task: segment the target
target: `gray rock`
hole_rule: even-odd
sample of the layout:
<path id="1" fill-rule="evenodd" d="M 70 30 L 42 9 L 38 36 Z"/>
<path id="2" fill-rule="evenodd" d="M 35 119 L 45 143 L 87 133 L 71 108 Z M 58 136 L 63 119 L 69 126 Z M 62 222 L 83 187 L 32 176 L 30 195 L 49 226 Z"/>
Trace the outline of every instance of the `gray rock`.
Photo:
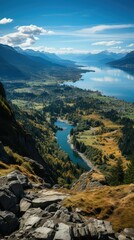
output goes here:
<path id="1" fill-rule="evenodd" d="M 18 214 L 19 209 L 17 203 L 17 199 L 15 195 L 7 188 L 0 188 L 0 208 L 1 210 L 5 210 L 10 211 L 16 214 L 17 212 Z"/>
<path id="2" fill-rule="evenodd" d="M 43 226 L 49 228 L 56 230 L 57 226 L 58 226 L 56 222 L 55 224 L 53 220 L 47 220 L 44 224 Z"/>
<path id="3" fill-rule="evenodd" d="M 134 238 L 134 228 L 125 228 L 123 231 L 124 234 L 129 237 L 129 236 Z"/>
<path id="4" fill-rule="evenodd" d="M 18 180 L 13 180 L 15 181 L 11 181 L 9 184 L 9 186 L 10 192 L 11 190 L 16 197 L 19 202 L 20 200 L 24 195 L 24 191 L 22 186 Z"/>
<path id="5" fill-rule="evenodd" d="M 22 200 L 21 198 L 20 205 L 20 211 L 22 214 L 26 212 L 31 206 L 32 205 L 31 202 L 24 198 Z"/>
<path id="6" fill-rule="evenodd" d="M 33 235 L 32 233 L 32 236 L 35 237 L 35 239 L 44 239 L 45 240 L 45 239 L 49 240 L 53 240 L 53 238 L 55 234 L 54 230 L 50 229 L 52 228 L 42 227 L 40 227 L 36 229 Z"/>
<path id="7" fill-rule="evenodd" d="M 114 238 L 115 235 L 110 222 L 101 220 L 93 219 L 92 219 L 90 223 L 89 222 L 88 227 L 91 237 L 99 239 L 108 239 L 108 236 L 112 238 Z"/>
<path id="8" fill-rule="evenodd" d="M 18 180 L 23 187 L 25 189 L 33 187 L 32 186 L 32 184 L 30 183 L 28 178 L 27 175 L 22 174 L 20 171 L 16 170 L 7 175 L 7 178 L 9 182 L 16 180 Z"/>
<path id="9" fill-rule="evenodd" d="M 29 228 L 36 224 L 41 219 L 40 215 L 41 217 L 42 210 L 39 208 L 37 208 L 33 209 L 35 208 L 31 208 L 29 209 L 28 209 L 22 217 L 20 223 L 21 230 L 22 229 L 27 227 Z M 31 224 L 30 222 L 31 220 Z"/>
<path id="10" fill-rule="evenodd" d="M 104 223 L 106 230 L 108 234 L 109 235 L 113 235 L 114 233 L 114 231 L 110 222 L 108 221 L 104 221 Z"/>
<path id="11" fill-rule="evenodd" d="M 15 214 L 14 214 L 10 212 L 4 211 L 0 211 L 0 233 L 3 235 L 8 235 L 10 234 L 18 228 L 19 224 L 19 222 Z"/>
<path id="12" fill-rule="evenodd" d="M 128 240 L 129 239 L 134 240 L 134 228 L 126 228 L 118 235 L 118 239 L 121 240 Z"/>
<path id="13" fill-rule="evenodd" d="M 27 230 L 33 227 L 38 226 L 36 225 L 40 222 L 41 218 L 41 217 L 34 215 L 32 215 L 25 221 L 24 226 L 26 229 Z"/>
<path id="14" fill-rule="evenodd" d="M 60 207 L 58 204 L 54 203 L 50 205 L 46 208 L 45 209 L 46 211 L 51 212 L 56 212 Z"/>
<path id="15" fill-rule="evenodd" d="M 89 237 L 90 236 L 89 231 L 87 226 L 83 227 L 82 227 L 78 229 L 79 234 L 80 238 L 85 237 Z"/>
<path id="16" fill-rule="evenodd" d="M 72 231 L 71 227 L 63 223 L 59 223 L 58 226 L 58 232 L 57 230 L 54 238 L 54 240 L 64 240 L 62 239 L 67 240 L 71 240 L 72 238 Z"/>
<path id="17" fill-rule="evenodd" d="M 34 208 L 39 207 L 43 209 L 50 205 L 50 204 L 59 202 L 65 198 L 64 194 L 63 196 L 61 195 L 57 195 L 53 194 L 55 195 L 40 197 L 41 198 L 37 198 L 32 201 L 32 205 Z"/>
<path id="18" fill-rule="evenodd" d="M 82 223 L 83 221 L 83 220 L 78 213 L 71 213 L 71 221 L 74 223 Z"/>
<path id="19" fill-rule="evenodd" d="M 118 239 L 119 240 L 127 240 L 127 237 L 123 234 L 119 234 Z"/>

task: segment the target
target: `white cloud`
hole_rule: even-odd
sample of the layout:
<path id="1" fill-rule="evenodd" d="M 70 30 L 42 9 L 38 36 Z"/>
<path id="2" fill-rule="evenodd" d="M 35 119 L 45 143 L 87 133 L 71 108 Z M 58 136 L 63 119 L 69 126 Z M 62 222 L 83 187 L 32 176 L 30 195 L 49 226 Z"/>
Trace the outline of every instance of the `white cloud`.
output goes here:
<path id="1" fill-rule="evenodd" d="M 80 34 L 84 34 L 82 35 L 89 34 L 93 34 L 99 32 L 101 32 L 105 30 L 118 29 L 134 28 L 134 24 L 122 24 L 118 25 L 98 25 L 88 28 L 86 28 L 76 31 Z"/>
<path id="2" fill-rule="evenodd" d="M 127 46 L 128 47 L 134 47 L 134 43 L 132 43 Z"/>
<path id="3" fill-rule="evenodd" d="M 0 20 L 0 24 L 5 24 L 10 23 L 14 20 L 10 18 L 4 18 Z"/>
<path id="4" fill-rule="evenodd" d="M 19 32 L 23 33 L 24 34 L 28 34 L 39 35 L 43 35 L 47 34 L 47 35 L 51 34 L 55 34 L 53 33 L 55 32 L 47 30 L 41 27 L 39 27 L 35 25 L 29 25 L 27 26 L 21 26 L 17 28 Z"/>
<path id="5" fill-rule="evenodd" d="M 96 42 L 91 44 L 91 45 L 96 46 L 112 46 L 117 44 L 121 44 L 123 42 L 121 41 L 99 41 L 101 42 Z"/>
<path id="6" fill-rule="evenodd" d="M 36 50 L 41 51 L 52 53 L 61 54 L 71 54 L 69 53 L 74 54 L 85 54 L 89 53 L 89 50 L 85 50 L 70 48 L 55 48 L 51 47 L 53 48 L 42 46 L 38 47 L 29 47 L 32 49 L 38 51 Z"/>
<path id="7" fill-rule="evenodd" d="M 0 43 L 9 45 L 14 47 L 15 46 L 19 46 L 23 48 L 29 47 L 30 46 L 36 42 L 39 38 L 36 36 L 41 35 L 50 35 L 55 33 L 51 31 L 49 31 L 41 27 L 39 27 L 35 25 L 30 25 L 28 26 L 23 26 L 17 27 L 17 31 L 13 33 L 8 34 L 1 37 L 0 38 Z"/>

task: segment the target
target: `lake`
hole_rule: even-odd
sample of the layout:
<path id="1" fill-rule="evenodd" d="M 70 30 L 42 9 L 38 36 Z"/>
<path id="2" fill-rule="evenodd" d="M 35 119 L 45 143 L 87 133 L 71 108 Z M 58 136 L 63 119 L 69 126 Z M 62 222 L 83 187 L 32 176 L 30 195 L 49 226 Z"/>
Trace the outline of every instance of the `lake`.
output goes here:
<path id="1" fill-rule="evenodd" d="M 70 158 L 70 159 L 74 164 L 78 164 L 78 165 L 86 170 L 90 170 L 90 168 L 82 158 L 74 151 L 73 150 L 70 145 L 68 141 L 68 135 L 69 135 L 71 130 L 74 126 L 73 125 L 69 125 L 68 123 L 57 120 L 55 123 L 56 126 L 63 129 L 64 130 L 58 130 L 56 133 L 56 135 L 57 141 L 62 150 L 68 154 Z"/>
<path id="2" fill-rule="evenodd" d="M 100 91 L 103 95 L 112 96 L 116 97 L 116 98 L 124 100 L 130 102 L 134 102 L 134 75 L 131 74 L 122 70 L 105 66 L 85 66 L 87 67 L 82 67 L 82 69 L 93 70 L 96 72 L 89 72 L 82 74 L 82 76 L 80 80 L 74 83 L 75 82 L 67 82 L 64 84 L 71 85 L 72 85 L 82 89 L 96 90 Z"/>

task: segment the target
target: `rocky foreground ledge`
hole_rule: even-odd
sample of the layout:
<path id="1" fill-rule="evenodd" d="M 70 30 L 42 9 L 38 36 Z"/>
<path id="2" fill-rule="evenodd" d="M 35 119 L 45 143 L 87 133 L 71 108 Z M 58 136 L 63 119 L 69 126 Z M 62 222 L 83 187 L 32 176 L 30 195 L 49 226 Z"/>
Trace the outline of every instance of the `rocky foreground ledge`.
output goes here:
<path id="1" fill-rule="evenodd" d="M 34 240 L 38 239 L 59 240 L 80 240 L 93 239 L 95 240 L 100 239 L 105 240 L 109 239 L 112 240 L 116 239 L 121 240 L 134 240 L 134 229 L 125 229 L 120 233 L 115 233 L 112 228 L 111 222 L 90 218 L 85 220 L 78 212 L 74 212 L 62 206 L 62 200 L 63 200 L 70 195 L 51 189 L 47 189 L 45 185 L 32 185 L 29 181 L 26 175 L 22 174 L 18 171 L 15 171 L 0 179 L 0 239 L 22 240 L 29 239 Z"/>

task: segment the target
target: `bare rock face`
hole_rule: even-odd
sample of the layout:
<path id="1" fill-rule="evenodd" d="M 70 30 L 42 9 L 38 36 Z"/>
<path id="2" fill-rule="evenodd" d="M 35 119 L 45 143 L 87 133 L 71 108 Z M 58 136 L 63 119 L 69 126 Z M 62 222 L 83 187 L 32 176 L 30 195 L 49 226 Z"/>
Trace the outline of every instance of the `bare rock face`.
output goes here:
<path id="1" fill-rule="evenodd" d="M 107 185 L 107 183 L 104 175 L 97 170 L 92 170 L 88 172 L 82 174 L 78 180 L 72 187 L 73 190 L 77 191 L 81 191 L 88 190 L 93 188 L 100 187 L 106 185 Z"/>
<path id="2" fill-rule="evenodd" d="M 47 190 L 43 189 L 45 190 L 38 191 L 38 198 L 37 197 L 37 192 L 35 195 L 36 204 L 38 199 L 38 204 L 33 206 L 34 200 L 31 199 L 31 205 L 27 205 L 30 201 L 23 199 L 21 201 L 24 205 L 25 210 L 23 215 L 20 220 L 20 227 L 18 231 L 9 236 L 9 240 L 16 239 L 34 239 L 63 240 L 92 239 L 96 239 L 108 240 L 109 238 L 116 239 L 114 232 L 110 223 L 109 222 L 95 219 L 86 220 L 79 215 L 79 213 L 74 212 L 70 211 L 65 207 L 62 206 L 61 201 L 69 195 L 63 193 L 52 190 Z M 44 203 L 43 201 L 44 198 Z"/>
<path id="3" fill-rule="evenodd" d="M 17 204 L 17 199 L 15 195 L 6 187 L 4 188 L 0 188 L 0 210 L 6 211 L 10 211 L 16 214 L 18 213 L 19 209 L 18 205 Z"/>
<path id="4" fill-rule="evenodd" d="M 5 211 L 0 211 L 0 234 L 5 235 L 11 234 L 14 231 L 18 228 L 19 224 L 19 222 L 17 218 L 13 213 Z"/>
<path id="5" fill-rule="evenodd" d="M 12 181 L 18 181 L 21 185 L 23 188 L 24 189 L 31 188 L 32 186 L 27 176 L 27 175 L 21 173 L 17 170 L 14 171 L 7 175 L 7 178 L 10 185 Z"/>
<path id="6" fill-rule="evenodd" d="M 52 240 L 115 240 L 134 240 L 134 229 L 125 229 L 120 233 L 115 233 L 110 222 L 104 220 L 100 220 L 92 218 L 85 218 L 79 213 L 62 206 L 62 200 L 69 196 L 69 194 L 63 193 L 53 189 L 44 189 L 40 190 L 39 188 L 26 191 L 24 191 L 23 186 L 20 180 L 26 177 L 22 175 L 20 178 L 21 173 L 16 171 L 8 175 L 8 181 L 7 187 L 0 189 L 0 239 L 19 240 L 24 240 L 28 239 L 35 240 L 45 239 Z M 19 214 L 13 209 L 17 209 L 19 202 L 19 207 L 20 209 Z"/>

